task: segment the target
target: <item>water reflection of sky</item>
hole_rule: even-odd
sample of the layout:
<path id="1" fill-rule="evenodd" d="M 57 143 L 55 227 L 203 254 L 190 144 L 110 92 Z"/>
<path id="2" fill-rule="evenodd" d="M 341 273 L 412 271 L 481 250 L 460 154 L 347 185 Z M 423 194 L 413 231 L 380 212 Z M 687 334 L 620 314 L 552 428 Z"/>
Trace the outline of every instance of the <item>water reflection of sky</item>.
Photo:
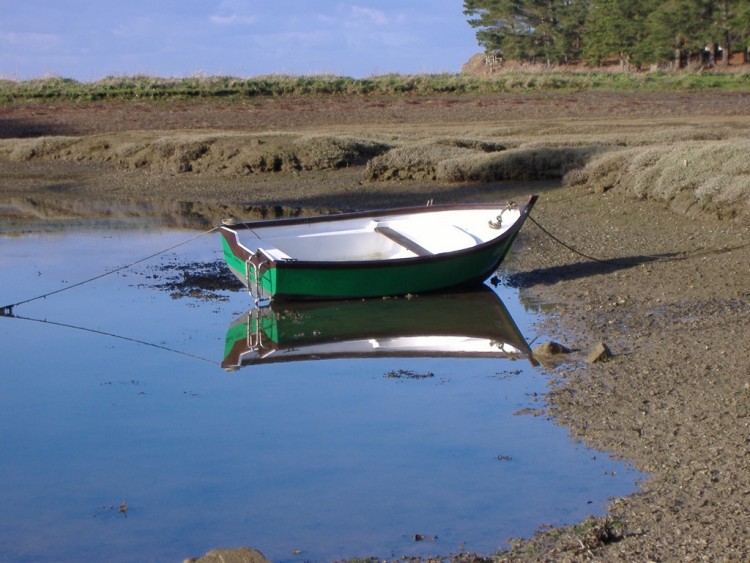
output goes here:
<path id="1" fill-rule="evenodd" d="M 0 473 L 0 551 L 11 560 L 71 561 L 90 560 L 180 560 L 218 547 L 253 546 L 274 560 L 325 560 L 348 557 L 447 554 L 463 548 L 491 554 L 509 537 L 529 535 L 543 524 L 571 523 L 601 510 L 608 497 L 632 492 L 637 474 L 620 463 L 570 442 L 565 431 L 543 417 L 513 414 L 524 408 L 540 408 L 538 393 L 545 391 L 545 375 L 524 361 L 453 358 L 391 358 L 312 361 L 251 366 L 232 373 L 220 369 L 227 326 L 251 304 L 246 294 L 227 292 L 227 301 L 180 300 L 152 287 L 154 269 L 142 265 L 15 309 L 18 315 L 77 325 L 141 340 L 198 356 L 206 361 L 99 334 L 18 319 L 0 318 L 0 433 L 2 437 Z M 14 303 L 126 264 L 193 236 L 186 232 L 100 231 L 0 239 L 0 305 Z M 216 260 L 220 257 L 218 240 L 209 235 L 167 254 L 168 261 Z M 532 322 L 512 294 L 503 295 L 520 329 L 529 332 Z M 397 369 L 434 373 L 428 380 L 388 379 L 384 374 Z M 118 510 L 126 502 L 127 516 Z"/>

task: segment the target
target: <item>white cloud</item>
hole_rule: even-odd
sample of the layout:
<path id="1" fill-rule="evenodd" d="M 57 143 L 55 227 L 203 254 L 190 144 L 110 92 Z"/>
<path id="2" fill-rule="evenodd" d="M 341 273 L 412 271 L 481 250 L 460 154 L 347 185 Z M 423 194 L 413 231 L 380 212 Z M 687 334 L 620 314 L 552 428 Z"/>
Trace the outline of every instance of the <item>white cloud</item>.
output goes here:
<path id="1" fill-rule="evenodd" d="M 370 8 L 358 6 L 351 6 L 351 12 L 354 17 L 353 21 L 347 22 L 348 24 L 359 25 L 363 23 L 366 23 L 378 25 L 388 25 L 388 19 L 384 12 Z"/>
<path id="2" fill-rule="evenodd" d="M 113 35 L 124 38 L 136 37 L 149 35 L 156 29 L 153 20 L 148 17 L 138 17 L 138 18 L 120 23 L 111 30 Z"/>
<path id="3" fill-rule="evenodd" d="M 282 56 L 291 58 L 295 60 L 303 60 L 314 53 L 310 50 L 318 49 L 335 48 L 335 43 L 331 45 L 331 35 L 323 31 L 313 30 L 309 31 L 292 31 L 263 34 L 254 34 L 246 39 L 254 45 L 260 55 L 267 57 Z"/>
<path id="4" fill-rule="evenodd" d="M 253 25 L 258 22 L 257 11 L 257 6 L 252 6 L 253 3 L 249 3 L 243 0 L 222 0 L 213 12 L 209 17 L 210 23 L 216 26 L 242 26 Z"/>
<path id="5" fill-rule="evenodd" d="M 210 16 L 209 15 L 209 20 L 212 24 L 220 26 L 245 25 L 252 25 L 257 22 L 257 18 L 253 16 L 241 16 L 237 14 L 223 15 L 215 14 Z"/>
<path id="6" fill-rule="evenodd" d="M 29 32 L 0 32 L 0 45 L 6 48 L 18 48 L 29 49 L 35 51 L 43 50 L 59 46 L 63 41 L 62 37 L 56 34 Z"/>

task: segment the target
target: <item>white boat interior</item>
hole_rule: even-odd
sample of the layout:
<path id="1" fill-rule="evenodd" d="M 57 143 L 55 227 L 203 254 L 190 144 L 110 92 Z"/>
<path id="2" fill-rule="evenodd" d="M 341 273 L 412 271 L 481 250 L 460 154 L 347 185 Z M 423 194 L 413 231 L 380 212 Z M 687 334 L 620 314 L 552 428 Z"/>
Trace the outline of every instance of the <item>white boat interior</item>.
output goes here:
<path id="1" fill-rule="evenodd" d="M 261 249 L 269 257 L 276 260 L 336 261 L 356 261 L 394 259 L 426 256 L 466 249 L 499 237 L 520 217 L 519 209 L 471 209 L 467 210 L 448 210 L 435 212 L 348 219 L 263 227 L 259 226 L 242 231 L 241 245 L 254 253 Z"/>

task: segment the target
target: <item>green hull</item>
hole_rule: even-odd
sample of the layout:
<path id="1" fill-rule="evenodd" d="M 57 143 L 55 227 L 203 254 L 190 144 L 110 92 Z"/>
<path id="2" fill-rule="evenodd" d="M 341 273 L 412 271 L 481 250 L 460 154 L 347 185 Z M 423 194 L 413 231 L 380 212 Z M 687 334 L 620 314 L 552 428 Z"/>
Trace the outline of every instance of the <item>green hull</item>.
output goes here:
<path id="1" fill-rule="evenodd" d="M 276 260 L 260 251 L 252 253 L 242 246 L 239 240 L 242 229 L 251 229 L 253 224 L 242 224 L 236 227 L 221 226 L 223 251 L 226 262 L 232 271 L 248 288 L 257 300 L 324 300 L 406 295 L 442 291 L 482 283 L 495 272 L 508 253 L 537 197 L 532 197 L 526 205 L 521 207 L 520 217 L 508 230 L 494 240 L 461 250 L 431 255 L 387 260 L 335 261 Z M 321 222 L 328 218 L 314 218 L 309 220 Z M 303 220 L 286 220 L 290 223 Z"/>
<path id="2" fill-rule="evenodd" d="M 431 292 L 483 282 L 495 271 L 506 256 L 516 235 L 499 245 L 483 249 L 479 252 L 464 253 L 426 260 L 418 258 L 386 262 L 343 263 L 318 265 L 314 263 L 294 262 L 276 262 L 265 268 L 261 268 L 260 283 L 261 294 L 277 300 L 364 298 L 368 297 L 391 296 Z M 256 287 L 255 271 L 252 267 L 247 271 L 245 262 L 233 253 L 226 240 L 222 239 L 226 262 L 237 277 L 244 281 L 251 291 Z"/>

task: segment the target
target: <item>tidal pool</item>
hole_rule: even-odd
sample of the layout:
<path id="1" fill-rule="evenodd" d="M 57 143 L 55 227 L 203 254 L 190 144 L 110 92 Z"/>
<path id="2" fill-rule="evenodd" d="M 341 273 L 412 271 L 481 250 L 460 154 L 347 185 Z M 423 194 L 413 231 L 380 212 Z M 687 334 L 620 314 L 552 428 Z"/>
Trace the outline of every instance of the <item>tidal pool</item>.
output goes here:
<path id="1" fill-rule="evenodd" d="M 491 554 L 509 538 L 530 535 L 541 526 L 569 524 L 602 512 L 610 497 L 630 494 L 641 476 L 629 466 L 571 441 L 564 429 L 538 414 L 546 387 L 545 373 L 520 353 L 508 357 L 472 356 L 445 345 L 441 354 L 325 354 L 320 351 L 276 362 L 237 362 L 228 369 L 226 358 L 238 326 L 253 333 L 251 299 L 243 291 L 215 290 L 209 296 L 160 288 L 174 265 L 220 261 L 218 234 L 198 238 L 157 257 L 89 283 L 14 307 L 16 318 L 0 317 L 0 436 L 0 558 L 15 561 L 178 561 L 218 547 L 252 546 L 276 561 L 322 561 L 346 558 L 445 555 L 463 550 Z M 8 305 L 76 284 L 192 238 L 196 233 L 148 229 L 82 230 L 0 237 L 0 305 Z M 534 338 L 535 312 L 526 310 L 513 291 L 501 287 L 497 293 L 525 338 Z M 447 317 L 458 326 L 472 323 L 473 310 L 461 306 Z M 382 350 L 385 334 L 372 338 L 359 334 L 358 339 Z M 422 315 L 411 308 L 402 316 L 414 319 Z M 356 313 L 367 319 L 379 316 L 373 311 Z M 343 326 L 333 315 L 325 326 Z M 297 343 L 274 353 L 302 348 Z"/>

